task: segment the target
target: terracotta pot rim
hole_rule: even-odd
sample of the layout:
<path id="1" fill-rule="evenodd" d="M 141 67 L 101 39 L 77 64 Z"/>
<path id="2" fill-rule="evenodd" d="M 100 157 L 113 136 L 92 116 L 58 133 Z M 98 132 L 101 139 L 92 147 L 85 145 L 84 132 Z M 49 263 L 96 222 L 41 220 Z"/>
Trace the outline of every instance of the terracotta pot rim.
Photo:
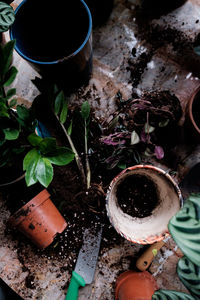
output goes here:
<path id="1" fill-rule="evenodd" d="M 131 276 L 132 272 L 133 271 L 128 270 L 130 271 L 126 271 L 120 274 L 118 278 L 117 278 L 115 290 L 115 299 L 119 298 L 118 297 L 119 290 L 122 284 L 127 278 Z"/>
<path id="2" fill-rule="evenodd" d="M 158 289 L 155 279 L 153 277 L 148 271 L 138 272 L 133 271 L 129 270 L 130 271 L 126 271 L 120 274 L 118 278 L 117 278 L 115 290 L 115 300 L 117 300 L 120 288 L 122 285 L 128 278 L 136 276 L 140 276 L 148 278 L 151 281 L 155 288 L 155 290 Z"/>
<path id="3" fill-rule="evenodd" d="M 195 91 L 190 99 L 188 103 L 188 112 L 189 118 L 192 124 L 199 135 L 200 135 L 200 129 L 197 125 L 193 117 L 192 108 L 193 108 L 193 104 L 195 99 L 198 94 L 199 92 L 200 94 L 200 85 Z"/>
<path id="4" fill-rule="evenodd" d="M 171 183 L 175 190 L 180 202 L 180 206 L 181 208 L 183 204 L 183 200 L 182 195 L 180 189 L 178 185 L 168 173 L 162 169 L 158 167 L 152 165 L 140 164 L 141 165 L 137 165 L 130 167 L 127 168 L 118 174 L 111 182 L 108 189 L 106 196 L 106 204 L 107 214 L 110 221 L 110 222 L 118 233 L 123 237 L 131 242 L 145 245 L 148 244 L 152 244 L 156 242 L 160 241 L 168 237 L 169 236 L 169 232 L 167 229 L 166 231 L 159 234 L 149 235 L 147 238 L 135 239 L 132 237 L 126 236 L 120 229 L 115 226 L 114 225 L 113 219 L 110 213 L 109 205 L 108 203 L 112 188 L 115 183 L 119 177 L 128 172 L 137 169 L 150 169 L 159 173 L 163 175 L 167 180 L 167 181 Z"/>
<path id="5" fill-rule="evenodd" d="M 29 215 L 39 206 L 49 198 L 50 196 L 49 191 L 48 193 L 47 189 L 44 189 L 39 193 L 27 203 L 23 206 L 11 216 L 8 220 L 8 224 L 10 224 L 15 227 L 17 226 Z M 21 211 L 24 211 L 22 210 L 27 210 L 27 211 L 26 215 L 20 215 Z"/>

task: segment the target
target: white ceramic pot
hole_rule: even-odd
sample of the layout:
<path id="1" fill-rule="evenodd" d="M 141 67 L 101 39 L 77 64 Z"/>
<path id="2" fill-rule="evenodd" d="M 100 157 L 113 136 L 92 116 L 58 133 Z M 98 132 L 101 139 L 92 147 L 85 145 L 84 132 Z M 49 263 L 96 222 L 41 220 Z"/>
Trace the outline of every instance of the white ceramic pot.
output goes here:
<path id="1" fill-rule="evenodd" d="M 111 223 L 114 227 L 123 237 L 132 242 L 142 244 L 150 244 L 163 239 L 169 235 L 168 230 L 168 223 L 171 217 L 175 215 L 182 205 L 182 198 L 180 189 L 170 175 L 163 170 L 154 166 L 148 165 L 135 165 L 137 166 L 130 167 L 124 170 L 117 176 L 112 181 L 107 192 L 106 201 L 106 205 L 107 213 Z M 158 200 L 156 206 L 148 216 L 141 218 L 132 216 L 125 213 L 121 208 L 118 202 L 117 195 L 117 191 L 120 185 L 123 185 L 124 180 L 129 176 L 132 176 L 134 181 L 134 175 L 139 175 L 147 178 L 154 183 L 156 190 Z"/>

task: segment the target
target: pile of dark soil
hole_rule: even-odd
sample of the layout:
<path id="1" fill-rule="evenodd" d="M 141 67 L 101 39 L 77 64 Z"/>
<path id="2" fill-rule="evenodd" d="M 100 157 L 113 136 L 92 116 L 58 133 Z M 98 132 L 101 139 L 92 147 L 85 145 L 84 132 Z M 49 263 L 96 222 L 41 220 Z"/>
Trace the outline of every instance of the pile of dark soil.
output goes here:
<path id="1" fill-rule="evenodd" d="M 140 175 L 134 174 L 136 175 L 131 175 L 125 178 L 119 185 L 116 193 L 119 205 L 123 212 L 133 217 L 142 218 L 150 216 L 152 212 L 158 204 L 158 199 L 157 190 L 155 185 L 147 176 Z"/>
<path id="2" fill-rule="evenodd" d="M 165 149 L 169 149 L 178 143 L 181 136 L 180 133 L 181 128 L 178 123 L 182 115 L 182 110 L 179 99 L 173 94 L 168 91 L 163 90 L 158 91 L 154 91 L 143 93 L 143 95 L 138 98 L 136 95 L 133 98 L 126 101 L 122 101 L 122 99 L 118 99 L 117 102 L 119 109 L 119 117 L 122 116 L 120 123 L 122 127 L 130 132 L 136 130 L 140 135 L 144 127 L 145 123 L 147 123 L 155 128 L 154 132 L 151 135 L 151 139 L 154 144 L 163 146 Z"/>
<path id="3" fill-rule="evenodd" d="M 170 124 L 170 122 L 177 123 L 180 119 L 182 114 L 182 110 L 179 99 L 173 94 L 168 91 L 153 91 L 144 93 L 138 100 L 133 99 L 125 110 L 129 113 L 129 117 L 135 125 L 145 124 L 147 120 L 147 111 L 149 114 L 149 122 L 151 126 L 158 126 L 159 123 L 168 120 Z"/>

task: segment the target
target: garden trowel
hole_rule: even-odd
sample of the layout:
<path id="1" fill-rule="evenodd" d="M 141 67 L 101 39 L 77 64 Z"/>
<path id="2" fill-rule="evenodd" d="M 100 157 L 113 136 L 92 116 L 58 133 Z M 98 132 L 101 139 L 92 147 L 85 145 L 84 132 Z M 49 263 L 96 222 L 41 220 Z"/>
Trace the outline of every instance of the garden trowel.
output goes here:
<path id="1" fill-rule="evenodd" d="M 93 280 L 100 247 L 102 231 L 102 225 L 98 225 L 98 228 L 94 228 L 86 229 L 84 233 L 83 240 L 83 244 L 79 252 L 79 253 L 74 271 L 73 270 L 71 280 L 70 282 L 65 300 L 74 300 L 78 299 L 78 295 L 79 287 L 83 287 L 87 284 L 91 284 Z"/>

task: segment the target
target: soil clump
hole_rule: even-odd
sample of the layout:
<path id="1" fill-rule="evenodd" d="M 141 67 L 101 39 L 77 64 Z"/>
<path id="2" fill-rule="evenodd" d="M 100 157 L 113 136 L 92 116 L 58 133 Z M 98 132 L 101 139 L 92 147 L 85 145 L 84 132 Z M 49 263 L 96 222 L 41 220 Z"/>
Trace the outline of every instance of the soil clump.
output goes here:
<path id="1" fill-rule="evenodd" d="M 158 204 L 158 197 L 156 187 L 154 183 L 148 178 L 145 176 L 136 174 L 127 177 L 121 182 L 117 189 L 116 193 L 119 205 L 123 212 L 133 217 L 144 218 L 150 216 L 152 212 Z"/>

